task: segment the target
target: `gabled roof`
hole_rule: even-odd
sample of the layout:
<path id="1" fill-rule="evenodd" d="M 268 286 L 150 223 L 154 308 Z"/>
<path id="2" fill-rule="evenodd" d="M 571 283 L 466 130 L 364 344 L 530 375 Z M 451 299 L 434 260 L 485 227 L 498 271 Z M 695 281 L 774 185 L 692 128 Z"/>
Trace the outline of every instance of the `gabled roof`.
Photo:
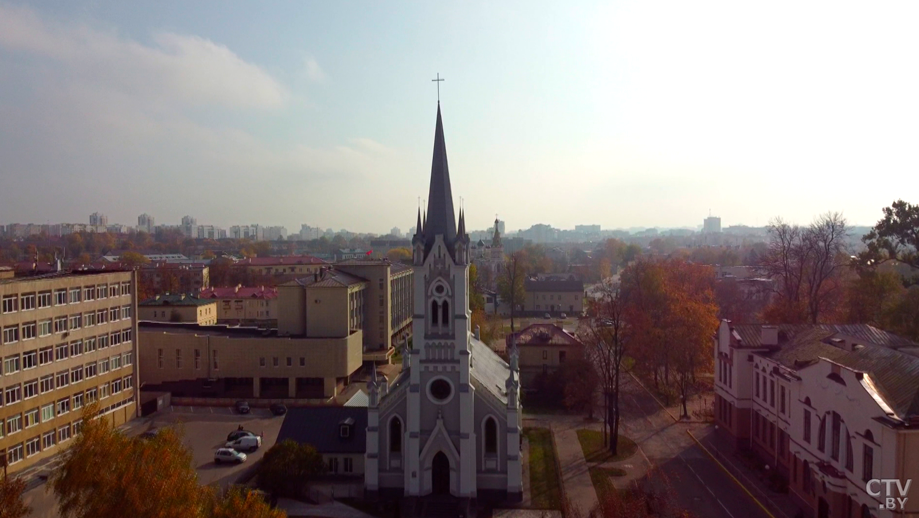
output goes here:
<path id="1" fill-rule="evenodd" d="M 785 341 L 794 339 L 798 335 L 812 331 L 824 331 L 834 335 L 839 335 L 852 338 L 863 344 L 873 344 L 894 349 L 919 347 L 919 344 L 912 341 L 867 324 L 849 324 L 845 325 L 827 324 L 800 324 L 798 325 L 777 325 L 780 345 Z M 760 348 L 763 324 L 731 324 L 731 327 L 741 339 L 744 347 Z"/>
<path id="2" fill-rule="evenodd" d="M 470 351 L 473 366 L 471 370 L 472 378 L 503 404 L 507 404 L 507 395 L 505 386 L 510 370 L 508 364 L 487 345 L 474 337 L 470 337 Z"/>
<path id="3" fill-rule="evenodd" d="M 428 199 L 427 214 L 423 224 L 425 248 L 425 257 L 434 245 L 435 235 L 443 235 L 444 243 L 453 256 L 453 247 L 456 236 L 456 221 L 453 203 L 443 126 L 439 101 L 438 104 L 433 155 Z"/>
<path id="4" fill-rule="evenodd" d="M 199 297 L 207 299 L 257 299 L 266 300 L 278 298 L 278 293 L 276 288 L 266 287 L 262 286 L 252 287 L 237 286 L 235 287 L 217 287 L 205 289 L 200 292 Z"/>
<path id="5" fill-rule="evenodd" d="M 301 286 L 320 287 L 343 287 L 370 282 L 364 278 L 341 271 L 333 270 L 327 270 L 317 275 L 309 276 L 297 279 L 285 284 L 297 284 Z"/>
<path id="6" fill-rule="evenodd" d="M 510 349 L 512 338 L 518 347 L 535 346 L 544 346 L 548 345 L 557 346 L 579 346 L 583 344 L 572 334 L 560 327 L 554 324 L 547 324 L 537 323 L 529 326 L 521 330 L 506 337 L 506 346 Z"/>
<path id="7" fill-rule="evenodd" d="M 367 408 L 351 406 L 324 406 L 316 407 L 289 408 L 280 430 L 276 442 L 290 439 L 302 444 L 311 444 L 319 453 L 364 453 L 366 448 Z M 349 437 L 341 437 L 340 426 L 350 420 L 351 427 Z"/>

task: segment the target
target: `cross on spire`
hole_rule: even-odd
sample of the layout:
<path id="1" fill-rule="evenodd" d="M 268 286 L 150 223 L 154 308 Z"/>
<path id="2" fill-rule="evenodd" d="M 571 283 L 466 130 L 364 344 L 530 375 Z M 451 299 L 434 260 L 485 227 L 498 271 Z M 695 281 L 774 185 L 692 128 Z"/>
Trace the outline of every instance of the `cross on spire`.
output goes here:
<path id="1" fill-rule="evenodd" d="M 436 79 L 432 79 L 432 82 L 436 82 L 437 84 L 437 91 L 438 105 L 439 103 L 439 83 L 445 81 L 445 79 L 439 77 L 439 73 L 437 73 L 437 77 Z"/>

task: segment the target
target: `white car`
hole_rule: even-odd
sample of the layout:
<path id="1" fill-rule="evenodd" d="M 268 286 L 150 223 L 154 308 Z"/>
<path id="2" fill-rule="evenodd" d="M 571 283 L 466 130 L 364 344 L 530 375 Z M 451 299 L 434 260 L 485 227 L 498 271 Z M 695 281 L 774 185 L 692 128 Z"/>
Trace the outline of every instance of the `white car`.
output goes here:
<path id="1" fill-rule="evenodd" d="M 251 435 L 249 436 L 242 436 L 232 441 L 226 442 L 225 447 L 238 451 L 255 451 L 262 445 L 262 439 L 258 436 Z"/>
<path id="2" fill-rule="evenodd" d="M 223 462 L 234 463 L 242 463 L 246 461 L 247 457 L 245 453 L 238 452 L 230 448 L 220 448 L 215 452 L 214 459 L 215 464 L 219 464 Z"/>

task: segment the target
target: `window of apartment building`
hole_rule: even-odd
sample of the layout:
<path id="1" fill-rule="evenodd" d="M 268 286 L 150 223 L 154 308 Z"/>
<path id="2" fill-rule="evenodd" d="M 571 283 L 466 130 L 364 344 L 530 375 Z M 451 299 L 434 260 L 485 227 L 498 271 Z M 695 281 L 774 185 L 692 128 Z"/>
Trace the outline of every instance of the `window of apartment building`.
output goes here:
<path id="1" fill-rule="evenodd" d="M 132 352 L 125 352 L 122 356 L 122 365 L 127 366 L 132 365 L 133 363 L 133 356 Z"/>
<path id="2" fill-rule="evenodd" d="M 97 389 L 95 387 L 85 390 L 85 403 L 89 404 L 95 402 L 97 399 Z"/>
<path id="3" fill-rule="evenodd" d="M 18 297 L 14 295 L 3 297 L 2 302 L 2 313 L 10 313 L 18 311 Z"/>
<path id="4" fill-rule="evenodd" d="M 194 349 L 194 369 L 199 371 L 200 367 L 200 357 L 201 357 L 199 349 Z M 129 361 L 125 361 L 125 365 L 129 365 Z"/>
<path id="5" fill-rule="evenodd" d="M 114 322 L 119 320 L 120 318 L 120 308 L 115 307 L 117 308 L 110 308 L 109 311 L 109 321 Z"/>
<path id="6" fill-rule="evenodd" d="M 34 293 L 29 294 L 22 294 L 20 297 L 20 311 L 25 311 L 34 310 L 36 306 L 36 298 Z"/>
<path id="7" fill-rule="evenodd" d="M 3 367 L 3 374 L 8 375 L 14 373 L 19 372 L 20 368 L 20 357 L 19 353 L 14 355 L 5 357 Z"/>
<path id="8" fill-rule="evenodd" d="M 67 317 L 56 317 L 53 322 L 53 329 L 54 333 L 62 333 L 67 331 Z"/>
<path id="9" fill-rule="evenodd" d="M 22 324 L 21 329 L 21 334 L 22 340 L 27 340 L 34 339 L 36 336 L 37 326 L 36 322 L 30 322 Z"/>
<path id="10" fill-rule="evenodd" d="M 77 421 L 74 421 L 71 425 L 72 434 L 75 435 L 79 434 L 82 428 L 82 419 L 78 419 Z"/>
<path id="11" fill-rule="evenodd" d="M 162 369 L 164 365 L 164 354 L 163 349 L 159 348 L 157 352 L 157 360 L 158 368 Z"/>
<path id="12" fill-rule="evenodd" d="M 132 329 L 129 328 L 127 329 L 122 330 L 122 343 L 127 343 L 131 342 L 132 338 Z"/>
<path id="13" fill-rule="evenodd" d="M 84 375 L 85 379 L 89 379 L 95 377 L 98 371 L 97 364 L 96 362 L 91 362 L 84 365 Z"/>
<path id="14" fill-rule="evenodd" d="M 70 343 L 70 356 L 72 357 L 79 356 L 83 354 L 83 341 L 79 340 Z"/>
<path id="15" fill-rule="evenodd" d="M 873 479 L 873 448 L 866 443 L 863 447 L 863 468 L 862 479 L 866 482 Z"/>
<path id="16" fill-rule="evenodd" d="M 54 290 L 54 301 L 55 305 L 67 305 L 67 289 Z"/>
<path id="17" fill-rule="evenodd" d="M 91 311 L 84 313 L 83 317 L 83 321 L 84 327 L 93 327 L 96 323 L 96 313 Z"/>
<path id="18" fill-rule="evenodd" d="M 39 408 L 35 408 L 27 411 L 23 413 L 24 423 L 24 427 L 27 429 L 35 426 L 40 423 L 39 416 Z"/>
<path id="19" fill-rule="evenodd" d="M 65 414 L 69 412 L 71 408 L 71 401 L 69 397 L 65 397 L 57 401 L 56 408 L 56 412 L 58 416 Z"/>
<path id="20" fill-rule="evenodd" d="M 111 382 L 112 390 L 111 388 L 112 394 L 117 394 L 121 392 L 122 390 L 122 380 L 120 379 L 116 379 Z"/>
<path id="21" fill-rule="evenodd" d="M 542 359 L 544 360 L 548 359 L 548 352 L 547 350 L 543 350 L 542 353 Z"/>
<path id="22" fill-rule="evenodd" d="M 45 405 L 41 408 L 41 422 L 47 422 L 55 418 L 54 406 L 54 402 L 49 404 Z"/>
<path id="23" fill-rule="evenodd" d="M 83 380 L 83 370 L 82 366 L 78 366 L 71 369 L 70 374 L 70 378 L 71 384 L 75 384 Z"/>
<path id="24" fill-rule="evenodd" d="M 18 325 L 14 326 L 3 327 L 3 334 L 2 338 L 3 344 L 7 344 L 14 343 L 19 341 L 20 330 Z"/>
<path id="25" fill-rule="evenodd" d="M 77 314 L 69 316 L 69 329 L 74 330 L 82 328 L 82 314 Z"/>
<path id="26" fill-rule="evenodd" d="M 122 355 L 115 355 L 110 358 L 111 369 L 114 370 L 122 368 Z M 181 362 L 181 357 L 180 350 L 177 350 L 178 356 L 179 361 Z"/>
<path id="27" fill-rule="evenodd" d="M 42 435 L 42 450 L 47 449 L 53 447 L 55 444 L 55 431 L 51 431 L 46 433 Z"/>
<path id="28" fill-rule="evenodd" d="M 111 332 L 109 339 L 110 345 L 114 347 L 121 344 L 121 336 L 122 336 L 120 331 L 116 331 L 112 333 Z"/>
<path id="29" fill-rule="evenodd" d="M 131 295 L 131 283 L 129 282 L 125 282 L 121 284 L 121 295 L 123 296 L 127 296 Z"/>
<path id="30" fill-rule="evenodd" d="M 345 473 L 349 473 L 353 472 L 353 459 L 347 457 L 342 460 L 344 460 L 343 464 L 344 470 Z"/>
<path id="31" fill-rule="evenodd" d="M 72 304 L 81 302 L 81 296 L 82 292 L 80 288 L 71 288 L 69 291 L 69 296 L 68 301 Z"/>
<path id="32" fill-rule="evenodd" d="M 65 343 L 66 344 L 60 344 L 55 347 L 55 361 L 61 361 L 69 357 L 69 345 Z"/>
<path id="33" fill-rule="evenodd" d="M 260 357 L 259 360 L 259 366 L 262 367 L 266 367 L 266 358 L 264 357 Z"/>
<path id="34" fill-rule="evenodd" d="M 100 360 L 98 362 L 98 373 L 100 374 L 104 374 L 109 372 L 109 360 L 110 359 L 107 358 Z"/>
<path id="35" fill-rule="evenodd" d="M 35 437 L 30 439 L 25 442 L 25 452 L 27 458 L 35 455 L 40 452 L 40 441 L 39 437 Z"/>
<path id="36" fill-rule="evenodd" d="M 37 361 L 37 350 L 32 350 L 26 352 L 22 354 L 22 370 L 28 370 L 36 367 L 38 362 Z"/>
<path id="37" fill-rule="evenodd" d="M 108 295 L 110 298 L 114 298 L 119 296 L 120 292 L 119 285 L 115 284 L 111 285 L 109 285 L 108 291 Z"/>
<path id="38" fill-rule="evenodd" d="M 62 426 L 57 429 L 57 438 L 59 444 L 70 440 L 71 436 L 71 432 L 70 425 L 66 424 L 66 425 Z"/>
<path id="39" fill-rule="evenodd" d="M 39 383 L 39 389 L 42 394 L 49 392 L 54 390 L 54 375 L 47 375 L 40 378 Z"/>
<path id="40" fill-rule="evenodd" d="M 120 310 L 121 315 L 121 319 L 130 319 L 132 315 L 132 310 L 131 306 L 122 306 Z"/>
<path id="41" fill-rule="evenodd" d="M 18 444 L 10 447 L 7 453 L 7 464 L 11 465 L 15 464 L 19 462 L 23 459 L 23 448 L 22 444 Z"/>
<path id="42" fill-rule="evenodd" d="M 288 357 L 286 358 L 287 362 L 287 367 L 292 367 L 293 361 L 292 357 Z"/>
<path id="43" fill-rule="evenodd" d="M 825 416 L 820 418 L 820 422 L 818 430 L 818 450 L 821 452 L 825 452 L 826 432 L 826 421 Z"/>
<path id="44" fill-rule="evenodd" d="M 780 413 L 784 415 L 786 412 L 786 390 L 783 384 L 780 388 Z"/>
<path id="45" fill-rule="evenodd" d="M 97 337 L 97 345 L 98 349 L 103 349 L 108 348 L 109 344 L 109 340 L 108 335 L 101 335 Z"/>
<path id="46" fill-rule="evenodd" d="M 30 399 L 38 395 L 38 380 L 34 379 L 23 383 L 23 399 Z"/>
<path id="47" fill-rule="evenodd" d="M 841 422 L 840 415 L 834 411 L 832 412 L 831 425 L 831 458 L 837 461 L 839 460 L 840 446 Z"/>
<path id="48" fill-rule="evenodd" d="M 305 365 L 305 357 L 300 357 L 299 360 L 299 365 L 302 367 L 306 366 Z"/>
<path id="49" fill-rule="evenodd" d="M 16 414 L 7 418 L 7 425 L 6 427 L 7 435 L 11 435 L 17 433 L 22 430 L 22 423 L 21 414 Z"/>
<path id="50" fill-rule="evenodd" d="M 96 314 L 96 318 L 97 324 L 103 324 L 107 322 L 107 318 L 108 314 L 106 310 L 102 309 L 103 310 L 97 310 Z"/>
<path id="51" fill-rule="evenodd" d="M 181 349 L 176 349 L 176 368 L 181 368 L 182 366 L 182 360 Z"/>
<path id="52" fill-rule="evenodd" d="M 99 396 L 100 400 L 102 399 L 106 399 L 109 395 L 109 383 L 107 382 L 100 385 L 99 390 Z"/>
<path id="53" fill-rule="evenodd" d="M 132 388 L 133 388 L 133 377 L 131 376 L 127 376 L 123 378 L 124 388 L 124 390 L 128 390 Z"/>
<path id="54" fill-rule="evenodd" d="M 22 392 L 20 383 L 6 388 L 5 393 L 5 404 L 8 405 L 18 403 L 22 398 Z"/>
<path id="55" fill-rule="evenodd" d="M 52 332 L 52 320 L 48 319 L 43 321 L 38 322 L 38 336 L 42 337 L 50 335 Z"/>
<path id="56" fill-rule="evenodd" d="M 770 406 L 775 407 L 775 381 L 773 380 L 769 380 L 769 387 L 770 389 L 769 394 L 769 398 Z"/>
<path id="57" fill-rule="evenodd" d="M 59 372 L 55 374 L 55 386 L 59 389 L 65 387 L 69 385 L 69 380 L 70 378 L 68 370 L 64 370 Z"/>
<path id="58" fill-rule="evenodd" d="M 107 285 L 100 285 L 96 286 L 95 294 L 95 298 L 98 299 L 105 299 L 107 296 Z"/>
<path id="59" fill-rule="evenodd" d="M 84 340 L 84 353 L 88 353 L 92 352 L 96 350 L 96 337 L 89 337 Z"/>
<path id="60" fill-rule="evenodd" d="M 52 294 L 49 290 L 48 292 L 42 292 L 38 293 L 38 298 L 37 302 L 38 304 L 38 308 L 46 308 L 52 306 Z"/>
<path id="61" fill-rule="evenodd" d="M 273 357 L 273 367 L 279 367 L 279 357 Z"/>
<path id="62" fill-rule="evenodd" d="M 218 353 L 215 349 L 212 353 L 213 363 L 213 367 L 214 371 L 219 369 L 218 358 Z"/>

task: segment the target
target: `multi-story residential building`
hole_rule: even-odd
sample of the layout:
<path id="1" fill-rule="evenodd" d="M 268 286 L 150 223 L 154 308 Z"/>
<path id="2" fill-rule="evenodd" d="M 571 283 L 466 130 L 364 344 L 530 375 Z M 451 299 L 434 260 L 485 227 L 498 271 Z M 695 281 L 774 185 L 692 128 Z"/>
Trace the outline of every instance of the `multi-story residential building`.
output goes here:
<path id="1" fill-rule="evenodd" d="M 264 228 L 259 225 L 243 225 L 241 226 L 231 226 L 228 233 L 228 237 L 234 239 L 247 239 L 255 241 L 259 241 L 264 240 Z"/>
<path id="2" fill-rule="evenodd" d="M 532 386 L 534 379 L 541 374 L 547 374 L 557 371 L 568 359 L 581 352 L 584 346 L 574 335 L 560 327 L 553 324 L 533 324 L 521 330 L 505 337 L 506 346 L 507 350 L 511 350 L 512 345 L 516 345 L 519 357 L 520 379 L 523 386 Z"/>
<path id="3" fill-rule="evenodd" d="M 137 230 L 140 231 L 146 232 L 150 234 L 154 233 L 155 223 L 155 218 L 145 213 L 138 216 L 138 221 Z"/>
<path id="4" fill-rule="evenodd" d="M 136 288 L 133 271 L 96 273 L 92 272 L 70 273 L 61 272 L 38 276 L 0 279 L 0 315 L 2 370 L 0 385 L 3 395 L 0 405 L 0 454 L 5 455 L 10 472 L 20 471 L 66 448 L 79 430 L 81 422 L 81 407 L 96 401 L 103 416 L 117 426 L 137 415 L 135 391 L 136 381 L 134 369 L 137 349 Z"/>
<path id="5" fill-rule="evenodd" d="M 98 212 L 95 212 L 89 216 L 89 225 L 95 227 L 106 227 L 108 224 L 108 219 L 106 215 Z"/>
<path id="6" fill-rule="evenodd" d="M 233 287 L 211 288 L 203 290 L 199 295 L 200 299 L 214 300 L 217 305 L 217 323 L 252 325 L 262 325 L 276 328 L 278 316 L 278 289 L 274 288 L 261 286 L 253 287 L 245 287 L 240 285 Z"/>
<path id="7" fill-rule="evenodd" d="M 205 263 L 184 263 L 152 262 L 139 267 L 139 283 L 144 289 L 146 296 L 165 293 L 196 293 L 210 286 L 210 279 L 209 266 Z"/>
<path id="8" fill-rule="evenodd" d="M 271 241 L 286 240 L 288 233 L 286 227 L 280 226 L 269 226 L 264 229 L 264 239 Z"/>
<path id="9" fill-rule="evenodd" d="M 323 230 L 318 227 L 313 227 L 306 224 L 302 224 L 299 233 L 299 239 L 304 241 L 318 239 L 323 235 Z"/>
<path id="10" fill-rule="evenodd" d="M 903 509 L 889 510 L 882 507 L 887 496 L 875 479 L 895 479 L 904 483 L 919 476 L 919 344 L 867 325 L 803 325 L 793 326 L 735 325 L 723 320 L 715 337 L 715 414 L 720 434 L 738 446 L 754 450 L 768 466 L 788 482 L 789 490 L 810 516 L 833 518 L 919 516 L 919 503 L 909 497 Z"/>
<path id="11" fill-rule="evenodd" d="M 216 301 L 199 297 L 193 294 L 177 293 L 173 294 L 155 295 L 155 297 L 139 302 L 138 307 L 138 320 L 154 322 L 193 323 L 200 325 L 212 325 L 217 323 L 218 315 L 218 305 Z"/>
<path id="12" fill-rule="evenodd" d="M 310 276 L 317 272 L 323 267 L 327 267 L 329 263 L 310 255 L 294 256 L 254 257 L 244 259 L 235 263 L 234 268 L 242 268 L 247 270 L 249 274 L 271 276 L 279 283 L 301 277 Z"/>
<path id="13" fill-rule="evenodd" d="M 574 274 L 541 274 L 524 280 L 526 295 L 523 306 L 524 313 L 534 315 L 542 315 L 547 313 L 554 316 L 564 313 L 569 316 L 577 316 L 583 313 L 584 286 L 583 281 Z"/>

